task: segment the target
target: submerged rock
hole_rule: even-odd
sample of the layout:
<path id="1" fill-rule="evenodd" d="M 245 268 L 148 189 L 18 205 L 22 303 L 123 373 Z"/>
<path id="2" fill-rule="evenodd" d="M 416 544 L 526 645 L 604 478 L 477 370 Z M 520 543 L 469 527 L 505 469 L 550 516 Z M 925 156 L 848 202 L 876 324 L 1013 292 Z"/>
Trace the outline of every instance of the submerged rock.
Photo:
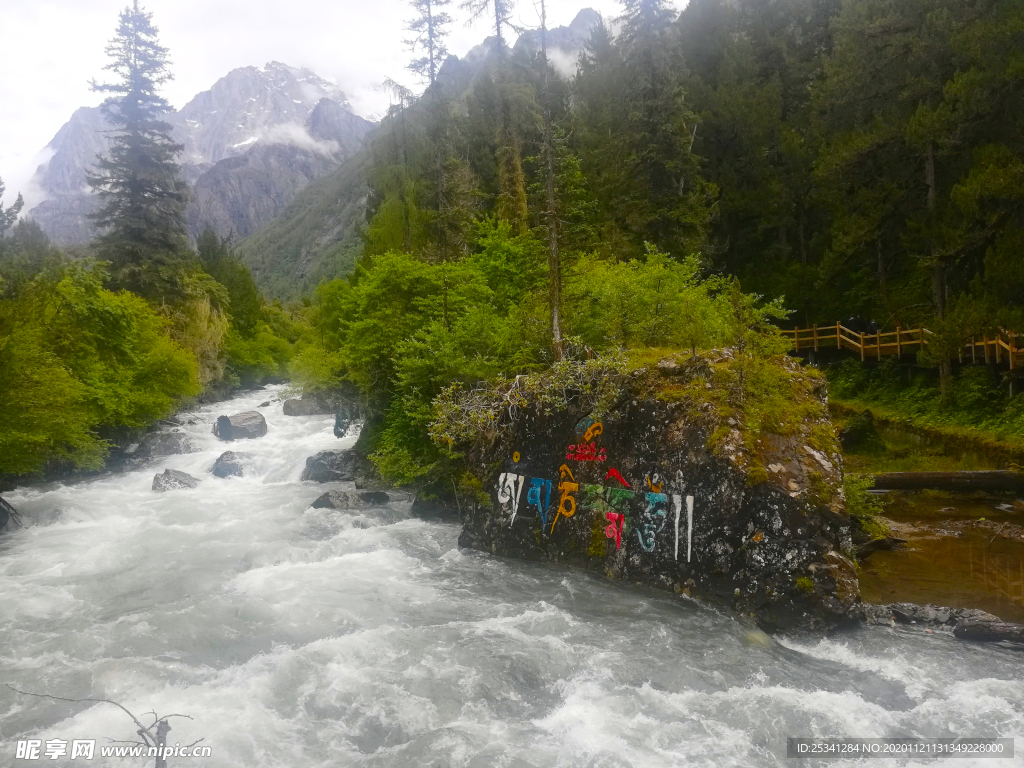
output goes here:
<path id="1" fill-rule="evenodd" d="M 283 413 L 287 416 L 300 416 L 323 415 L 330 414 L 333 410 L 330 404 L 321 398 L 304 396 L 300 399 L 289 399 L 284 401 L 283 406 Z"/>
<path id="2" fill-rule="evenodd" d="M 491 392 L 451 392 L 439 405 L 438 440 L 466 450 L 468 466 L 490 494 L 490 504 L 464 499 L 460 544 L 506 557 L 561 562 L 596 570 L 613 578 L 654 585 L 718 602 L 754 618 L 763 629 L 828 628 L 860 620 L 859 586 L 853 562 L 850 526 L 841 491 L 841 454 L 827 413 L 824 379 L 785 356 L 754 362 L 729 349 L 712 355 L 663 361 L 660 366 L 637 369 L 602 360 L 563 364 L 550 372 L 503 382 Z M 761 365 L 765 392 L 737 389 L 741 374 L 752 365 Z"/>
<path id="3" fill-rule="evenodd" d="M 218 417 L 212 432 L 219 438 L 227 441 L 239 439 L 250 439 L 264 436 L 267 432 L 267 423 L 263 415 L 256 411 L 249 411 L 227 416 L 223 415 Z"/>
<path id="4" fill-rule="evenodd" d="M 133 455 L 140 457 L 159 457 L 184 454 L 196 452 L 197 448 L 189 436 L 183 432 L 176 431 L 147 434 L 141 441 Z"/>
<path id="5" fill-rule="evenodd" d="M 306 466 L 301 477 L 302 480 L 318 482 L 349 481 L 353 480 L 355 472 L 356 458 L 354 453 L 349 450 L 341 450 L 335 451 L 329 450 L 320 452 L 306 459 Z"/>
<path id="6" fill-rule="evenodd" d="M 321 495 L 310 505 L 314 508 L 348 509 L 387 505 L 391 499 L 387 493 L 379 491 L 367 491 L 359 492 L 332 490 Z"/>
<path id="7" fill-rule="evenodd" d="M 250 454 L 230 451 L 226 451 L 220 455 L 214 464 L 211 471 L 214 476 L 221 478 L 225 478 L 233 476 L 243 476 L 245 467 L 250 464 L 252 458 Z"/>
<path id="8" fill-rule="evenodd" d="M 857 547 L 856 552 L 858 559 L 862 561 L 867 558 L 876 551 L 892 551 L 906 547 L 907 543 L 905 539 L 890 536 L 875 539 L 871 539 Z"/>
<path id="9" fill-rule="evenodd" d="M 185 472 L 172 469 L 165 469 L 163 473 L 154 475 L 152 486 L 152 490 L 158 492 L 163 492 L 171 490 L 196 488 L 199 484 L 199 480 Z"/>

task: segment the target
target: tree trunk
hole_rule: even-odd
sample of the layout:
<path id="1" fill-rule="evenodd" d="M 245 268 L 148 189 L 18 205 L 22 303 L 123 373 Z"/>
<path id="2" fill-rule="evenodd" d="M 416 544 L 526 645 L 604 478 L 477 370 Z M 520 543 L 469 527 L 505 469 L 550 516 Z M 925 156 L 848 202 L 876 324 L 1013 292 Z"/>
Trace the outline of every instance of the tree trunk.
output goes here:
<path id="1" fill-rule="evenodd" d="M 944 265 L 933 243 L 932 248 L 932 292 L 936 318 L 941 321 L 945 314 L 945 299 L 946 293 Z M 936 176 L 934 142 L 928 142 L 925 170 L 927 189 L 927 205 L 930 217 L 934 219 L 936 200 Z M 952 368 L 950 359 L 944 356 L 939 363 L 941 402 L 944 406 L 949 403 L 951 391 Z M 934 225 L 934 220 L 930 224 Z"/>
<path id="2" fill-rule="evenodd" d="M 166 747 L 167 735 L 171 728 L 166 720 L 161 720 L 157 725 L 157 755 L 155 764 L 155 768 L 167 768 L 166 758 L 163 753 Z"/>
<path id="3" fill-rule="evenodd" d="M 885 261 L 880 236 L 876 239 L 878 274 L 880 292 L 884 295 L 886 292 L 886 288 L 887 278 Z"/>
<path id="4" fill-rule="evenodd" d="M 806 218 L 806 213 L 804 207 L 801 206 L 799 221 L 798 236 L 800 253 L 801 263 L 805 265 L 807 264 L 807 254 L 805 234 Z"/>
<path id="5" fill-rule="evenodd" d="M 552 341 L 554 358 L 557 362 L 563 359 L 563 347 L 560 324 L 561 274 L 555 191 L 554 155 L 549 94 L 549 71 L 546 40 L 546 9 L 545 0 L 540 0 L 541 8 L 541 64 L 543 68 L 543 99 L 544 131 L 543 135 L 546 172 L 547 223 L 548 227 L 550 307 L 552 328 Z"/>

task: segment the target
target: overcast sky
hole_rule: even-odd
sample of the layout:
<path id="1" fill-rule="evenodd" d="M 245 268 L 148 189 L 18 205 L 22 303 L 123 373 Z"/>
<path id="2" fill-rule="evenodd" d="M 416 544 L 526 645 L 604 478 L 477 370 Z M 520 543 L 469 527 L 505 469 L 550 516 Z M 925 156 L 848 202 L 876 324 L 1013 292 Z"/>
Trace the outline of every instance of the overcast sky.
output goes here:
<path id="1" fill-rule="evenodd" d="M 368 117 L 383 113 L 388 99 L 378 86 L 386 76 L 413 85 L 405 66 L 410 56 L 402 41 L 408 36 L 403 27 L 411 14 L 404 0 L 147 0 L 143 5 L 153 13 L 162 44 L 169 47 L 175 79 L 166 86 L 164 94 L 176 109 L 234 68 L 276 61 L 310 69 L 338 83 L 348 95 L 356 112 Z M 7 186 L 6 203 L 12 202 L 19 189 L 30 193 L 28 184 L 43 148 L 77 107 L 97 105 L 101 99 L 88 88 L 90 78 L 104 79 L 104 46 L 115 30 L 119 13 L 128 0 L 0 0 L 0 174 Z M 593 7 L 609 20 L 621 12 L 616 0 L 548 0 L 549 26 L 567 25 L 582 7 Z M 491 32 L 485 19 L 468 28 L 463 24 L 464 12 L 452 11 L 458 19 L 451 27 L 449 51 L 460 56 Z M 532 0 L 520 0 L 514 19 L 523 26 L 535 26 L 539 20 Z"/>

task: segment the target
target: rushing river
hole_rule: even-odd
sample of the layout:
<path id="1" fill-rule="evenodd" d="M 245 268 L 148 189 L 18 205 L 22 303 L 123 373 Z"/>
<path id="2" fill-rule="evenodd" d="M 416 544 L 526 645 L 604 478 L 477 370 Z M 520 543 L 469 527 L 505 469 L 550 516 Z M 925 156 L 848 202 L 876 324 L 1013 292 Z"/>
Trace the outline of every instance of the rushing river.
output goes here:
<path id="1" fill-rule="evenodd" d="M 197 759 L 169 758 L 169 766 L 308 768 L 342 766 L 526 768 L 548 766 L 779 766 L 805 764 L 785 758 L 786 736 L 1015 736 L 1018 755 L 1024 755 L 1024 652 L 973 645 L 917 628 L 867 628 L 833 638 L 769 638 L 722 612 L 660 592 L 625 585 L 565 567 L 508 561 L 457 548 L 458 525 L 413 519 L 406 506 L 356 511 L 312 510 L 309 503 L 331 486 L 299 481 L 305 458 L 318 450 L 350 446 L 354 438 L 335 439 L 330 417 L 284 417 L 274 388 L 196 411 L 187 429 L 201 452 L 156 460 L 144 469 L 80 482 L 19 489 L 5 497 L 24 513 L 28 527 L 0 535 L 0 680 L 25 690 L 72 698 L 114 698 L 134 712 L 185 713 L 194 719 L 172 719 L 171 744 L 204 738 L 213 755 Z M 0 686 L 0 765 L 151 766 L 152 760 L 118 758 L 14 760 L 18 739 L 133 739 L 135 727 L 115 706 L 31 698 Z M 268 436 L 230 447 L 255 454 L 255 470 L 247 477 L 218 480 L 208 470 L 225 445 L 209 432 L 217 414 L 252 409 L 270 398 Z M 154 493 L 151 478 L 168 466 L 202 478 L 198 489 Z M 1022 756 L 1012 760 L 956 760 L 948 765 L 1024 765 Z"/>

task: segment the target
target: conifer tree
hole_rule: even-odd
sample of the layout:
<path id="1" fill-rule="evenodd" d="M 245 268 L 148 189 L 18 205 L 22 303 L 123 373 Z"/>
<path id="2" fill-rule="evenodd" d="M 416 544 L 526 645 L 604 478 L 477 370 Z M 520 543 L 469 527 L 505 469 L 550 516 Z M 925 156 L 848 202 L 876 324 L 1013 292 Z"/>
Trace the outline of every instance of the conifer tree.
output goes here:
<path id="1" fill-rule="evenodd" d="M 477 19 L 489 10 L 493 10 L 497 46 L 500 51 L 504 50 L 506 46 L 504 35 L 504 27 L 509 26 L 512 13 L 515 5 L 514 0 L 466 0 L 460 7 L 470 13 L 470 21 Z"/>
<path id="2" fill-rule="evenodd" d="M 20 192 L 14 203 L 6 209 L 0 201 L 0 252 L 2 252 L 2 242 L 6 232 L 14 226 L 24 205 L 24 201 Z M 0 200 L 2 200 L 5 190 L 5 186 L 1 177 L 0 179 Z"/>
<path id="3" fill-rule="evenodd" d="M 498 60 L 495 69 L 495 79 L 499 101 L 498 124 L 496 136 L 496 149 L 498 193 L 495 203 L 495 212 L 498 218 L 511 224 L 514 232 L 520 233 L 525 229 L 528 215 L 525 176 L 522 165 L 522 142 L 516 127 L 513 102 L 516 96 L 512 92 L 515 88 L 508 75 L 508 49 L 505 39 L 505 28 L 512 26 L 510 21 L 514 5 L 513 0 L 468 0 L 460 6 L 469 12 L 471 21 L 493 10 Z"/>
<path id="4" fill-rule="evenodd" d="M 452 22 L 452 18 L 444 9 L 451 4 L 451 0 L 411 0 L 410 5 L 418 15 L 407 26 L 408 30 L 417 36 L 407 42 L 414 51 L 421 50 L 425 55 L 410 62 L 408 68 L 426 80 L 431 87 L 435 84 L 437 73 L 448 53 L 444 38 L 448 35 L 447 28 Z"/>
<path id="5" fill-rule="evenodd" d="M 98 194 L 101 205 L 92 218 L 99 233 L 96 244 L 100 256 L 111 262 L 114 282 L 157 301 L 177 292 L 179 269 L 187 252 L 188 244 L 184 215 L 188 195 L 176 158 L 183 148 L 171 139 L 171 126 L 161 118 L 171 108 L 157 90 L 173 77 L 168 70 L 167 49 L 159 44 L 152 16 L 135 1 L 121 13 L 117 32 L 105 50 L 111 61 L 105 68 L 116 76 L 114 83 L 92 83 L 93 90 L 110 95 L 101 107 L 107 120 L 115 127 L 109 157 L 100 157 L 94 174 L 87 179 Z"/>
<path id="6" fill-rule="evenodd" d="M 545 0 L 540 0 L 541 18 L 541 58 L 543 91 L 542 95 L 543 127 L 543 142 L 545 173 L 545 194 L 548 237 L 549 273 L 549 297 L 552 333 L 552 343 L 555 360 L 562 360 L 561 311 L 561 268 L 558 237 L 558 226 L 555 190 L 555 168 L 550 100 L 549 67 L 547 52 L 546 6 Z"/>

